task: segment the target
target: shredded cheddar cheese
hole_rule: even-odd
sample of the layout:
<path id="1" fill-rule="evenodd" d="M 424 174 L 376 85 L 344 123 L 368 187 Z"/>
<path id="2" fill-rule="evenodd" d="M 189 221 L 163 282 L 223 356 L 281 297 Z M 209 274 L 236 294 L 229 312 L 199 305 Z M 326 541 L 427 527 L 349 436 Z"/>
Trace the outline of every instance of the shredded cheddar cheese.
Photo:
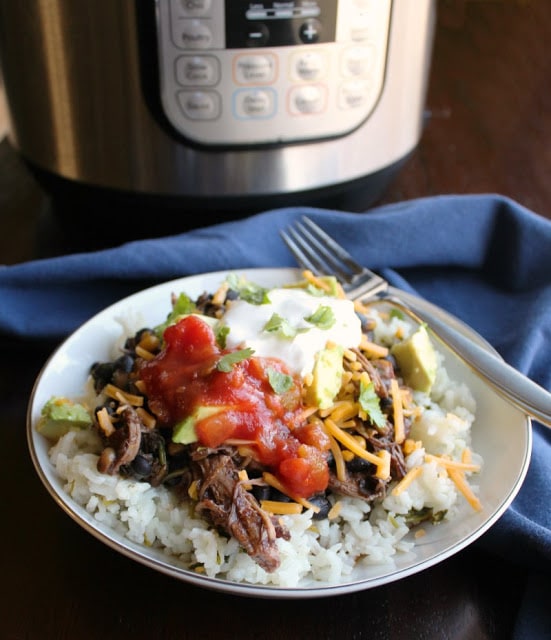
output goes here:
<path id="1" fill-rule="evenodd" d="M 110 417 L 106 407 L 104 407 L 97 412 L 96 416 L 98 424 L 105 436 L 109 437 L 115 430 L 115 428 Z"/>
<path id="2" fill-rule="evenodd" d="M 344 401 L 336 402 L 331 409 L 330 413 L 328 414 L 333 421 L 338 424 L 344 422 L 358 415 L 358 404 L 349 400 Z"/>
<path id="3" fill-rule="evenodd" d="M 136 345 L 135 349 L 136 355 L 144 359 L 145 360 L 151 360 L 155 358 L 155 354 L 147 350 L 140 345 Z"/>
<path id="4" fill-rule="evenodd" d="M 143 380 L 137 380 L 135 383 L 135 385 L 138 391 L 141 393 L 145 394 L 146 392 L 146 388 L 145 384 Z"/>
<path id="5" fill-rule="evenodd" d="M 336 473 L 338 480 L 342 482 L 346 480 L 347 475 L 344 454 L 345 452 L 342 451 L 338 443 L 333 436 L 329 435 L 330 447 L 331 452 L 335 461 L 335 465 Z"/>
<path id="6" fill-rule="evenodd" d="M 376 476 L 385 480 L 390 477 L 390 455 L 388 451 L 382 450 L 375 454 L 368 451 L 359 444 L 354 437 L 342 429 L 330 418 L 324 419 L 324 425 L 329 433 L 355 455 L 372 463 L 377 466 Z"/>
<path id="7" fill-rule="evenodd" d="M 341 450 L 343 460 L 346 462 L 349 462 L 353 460 L 355 456 L 356 455 L 349 450 L 347 449 L 344 450 Z"/>
<path id="8" fill-rule="evenodd" d="M 343 353 L 343 357 L 347 360 L 351 362 L 355 362 L 357 360 L 357 356 L 355 352 L 350 349 L 345 349 Z"/>
<path id="9" fill-rule="evenodd" d="M 212 303 L 216 305 L 223 305 L 224 301 L 225 301 L 227 292 L 229 288 L 229 283 L 226 281 L 224 281 L 213 295 Z"/>
<path id="10" fill-rule="evenodd" d="M 425 461 L 433 461 L 442 466 L 447 470 L 451 469 L 455 469 L 464 471 L 479 472 L 480 470 L 480 465 L 475 464 L 471 463 L 467 463 L 454 460 L 448 457 L 432 455 L 433 454 L 425 454 Z"/>
<path id="11" fill-rule="evenodd" d="M 302 272 L 304 278 L 314 286 L 326 292 L 327 293 L 331 293 L 330 285 L 319 277 L 315 276 L 311 270 L 305 270 Z"/>
<path id="12" fill-rule="evenodd" d="M 135 410 L 143 424 L 148 430 L 152 430 L 156 425 L 156 420 L 154 416 L 147 411 L 143 407 L 139 407 Z"/>
<path id="13" fill-rule="evenodd" d="M 375 454 L 367 451 L 358 444 L 354 437 L 342 429 L 330 418 L 326 418 L 324 424 L 330 435 L 331 435 L 353 453 L 374 464 L 379 465 L 380 461 Z"/>
<path id="14" fill-rule="evenodd" d="M 466 480 L 464 472 L 456 468 L 448 468 L 448 474 L 459 490 L 475 511 L 479 511 L 482 510 L 482 504 L 469 485 Z"/>
<path id="15" fill-rule="evenodd" d="M 411 439 L 406 439 L 403 443 L 402 447 L 404 454 L 408 455 L 414 451 L 417 450 L 422 447 L 422 445 L 421 441 L 415 441 Z"/>
<path id="16" fill-rule="evenodd" d="M 364 335 L 360 344 L 360 348 L 368 357 L 375 358 L 383 358 L 388 356 L 389 351 L 387 347 L 378 344 L 370 341 Z"/>
<path id="17" fill-rule="evenodd" d="M 130 405 L 135 407 L 142 406 L 144 400 L 142 396 L 131 394 L 122 390 L 114 385 L 110 383 L 105 386 L 104 391 L 106 395 L 112 398 L 117 400 L 121 403 Z"/>
<path id="18" fill-rule="evenodd" d="M 421 475 L 422 471 L 422 466 L 417 466 L 411 468 L 406 474 L 393 489 L 391 493 L 394 496 L 398 496 L 411 485 L 413 481 Z"/>
<path id="19" fill-rule="evenodd" d="M 302 512 L 303 506 L 296 502 L 286 502 L 270 500 L 261 500 L 261 505 L 262 509 L 266 511 L 275 515 L 282 515 L 299 514 Z"/>
<path id="20" fill-rule="evenodd" d="M 405 437 L 404 423 L 403 410 L 402 397 L 398 382 L 394 377 L 391 381 L 391 392 L 392 400 L 395 436 L 395 440 L 399 445 L 404 441 Z"/>
<path id="21" fill-rule="evenodd" d="M 329 520 L 332 520 L 338 517 L 342 509 L 342 502 L 338 501 L 337 501 L 330 510 L 327 516 Z"/>
<path id="22" fill-rule="evenodd" d="M 252 489 L 252 485 L 247 481 L 249 481 L 249 477 L 246 469 L 242 469 L 238 471 L 238 475 L 239 479 L 243 484 L 243 488 L 246 490 L 250 490 Z"/>
<path id="23" fill-rule="evenodd" d="M 383 480 L 388 480 L 390 477 L 390 470 L 391 456 L 388 450 L 381 450 L 376 454 L 380 461 L 375 476 Z"/>

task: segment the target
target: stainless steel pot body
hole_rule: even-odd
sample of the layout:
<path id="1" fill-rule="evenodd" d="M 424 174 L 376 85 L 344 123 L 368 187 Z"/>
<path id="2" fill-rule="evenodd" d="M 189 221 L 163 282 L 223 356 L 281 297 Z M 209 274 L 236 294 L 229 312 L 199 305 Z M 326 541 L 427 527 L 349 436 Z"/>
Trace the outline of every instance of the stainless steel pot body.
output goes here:
<path id="1" fill-rule="evenodd" d="M 88 3 L 70 0 L 0 0 L 0 57 L 10 116 L 10 140 L 27 160 L 42 170 L 80 183 L 130 192 L 193 197 L 287 194 L 345 184 L 386 168 L 411 153 L 420 139 L 434 25 L 435 0 L 392 0 L 391 4 L 382 83 L 373 107 L 365 120 L 343 135 L 277 142 L 248 140 L 245 144 L 200 144 L 174 131 L 162 111 L 162 88 L 159 76 L 159 32 L 150 24 L 159 19 L 158 4 L 147 0 L 100 0 Z"/>

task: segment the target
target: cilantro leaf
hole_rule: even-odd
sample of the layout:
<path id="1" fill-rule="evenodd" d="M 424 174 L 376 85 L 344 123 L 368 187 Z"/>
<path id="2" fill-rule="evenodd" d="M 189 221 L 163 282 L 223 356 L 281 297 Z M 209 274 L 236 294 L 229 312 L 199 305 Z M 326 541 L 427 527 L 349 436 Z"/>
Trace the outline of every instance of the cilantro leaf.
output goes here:
<path id="1" fill-rule="evenodd" d="M 232 272 L 226 279 L 231 289 L 239 294 L 239 298 L 251 304 L 258 305 L 269 303 L 269 299 L 268 294 L 269 290 L 249 281 Z"/>
<path id="2" fill-rule="evenodd" d="M 222 372 L 230 372 L 234 364 L 236 364 L 250 357 L 254 352 L 254 350 L 250 348 L 246 348 L 244 349 L 228 353 L 221 357 L 217 364 L 216 368 Z"/>
<path id="3" fill-rule="evenodd" d="M 394 307 L 390 309 L 389 315 L 390 319 L 395 317 L 401 320 L 405 319 L 405 315 L 402 310 Z"/>
<path id="4" fill-rule="evenodd" d="M 223 349 L 226 345 L 226 340 L 228 335 L 230 331 L 229 327 L 225 325 L 217 325 L 215 328 L 215 336 L 217 344 Z"/>
<path id="5" fill-rule="evenodd" d="M 297 282 L 285 285 L 285 288 L 299 289 L 303 289 L 311 295 L 317 297 L 339 297 L 339 282 L 335 276 L 318 276 L 318 279 L 324 283 L 328 287 L 320 287 L 313 284 L 310 280 L 304 279 Z"/>
<path id="6" fill-rule="evenodd" d="M 273 368 L 268 368 L 267 370 L 268 378 L 270 385 L 276 394 L 280 395 L 288 391 L 291 387 L 293 383 L 292 376 L 280 372 Z"/>
<path id="7" fill-rule="evenodd" d="M 336 320 L 333 311 L 331 307 L 326 305 L 320 305 L 316 311 L 311 315 L 304 319 L 311 324 L 312 324 L 321 329 L 325 330 L 329 329 L 334 325 Z"/>
<path id="8" fill-rule="evenodd" d="M 291 324 L 284 318 L 277 313 L 273 313 L 271 317 L 264 326 L 264 331 L 273 333 L 277 333 L 281 336 L 285 338 L 292 338 L 296 336 L 297 330 L 291 326 Z"/>
<path id="9" fill-rule="evenodd" d="M 385 425 L 386 419 L 380 407 L 380 400 L 375 391 L 374 383 L 370 382 L 366 385 L 362 380 L 360 383 L 360 388 L 359 403 L 361 407 L 367 414 L 374 425 L 381 428 Z"/>
<path id="10" fill-rule="evenodd" d="M 175 301 L 170 312 L 167 316 L 165 322 L 155 327 L 154 331 L 157 336 L 161 337 L 167 327 L 175 322 L 179 317 L 193 313 L 196 309 L 196 304 L 188 295 L 182 292 Z"/>

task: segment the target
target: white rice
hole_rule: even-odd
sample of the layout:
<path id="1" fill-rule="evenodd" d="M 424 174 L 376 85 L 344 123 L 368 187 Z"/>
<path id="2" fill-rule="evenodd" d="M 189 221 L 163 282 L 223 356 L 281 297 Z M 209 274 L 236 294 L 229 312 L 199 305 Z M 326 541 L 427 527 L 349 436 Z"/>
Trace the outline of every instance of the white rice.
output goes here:
<path id="1" fill-rule="evenodd" d="M 452 481 L 435 462 L 424 462 L 424 452 L 460 459 L 462 451 L 471 444 L 470 431 L 476 407 L 469 389 L 450 380 L 441 360 L 436 382 L 430 395 L 415 392 L 415 399 L 424 409 L 421 417 L 413 424 L 411 438 L 422 441 L 424 448 L 413 451 L 406 459 L 407 468 L 422 464 L 422 473 L 396 497 L 389 491 L 382 503 L 372 506 L 361 500 L 339 496 L 331 499 L 339 502 L 340 510 L 334 519 L 314 520 L 310 511 L 281 517 L 291 533 L 290 541 L 278 539 L 281 567 L 271 575 L 259 567 L 239 546 L 236 540 L 227 538 L 211 529 L 206 521 L 194 516 L 192 504 L 179 503 L 167 488 L 99 473 L 96 467 L 101 444 L 96 434 L 90 431 L 69 431 L 50 450 L 51 462 L 64 482 L 67 493 L 99 522 L 138 544 L 162 549 L 185 566 L 211 576 L 245 583 L 295 587 L 305 581 L 337 584 L 346 580 L 358 565 L 391 565 L 397 556 L 412 552 L 414 542 L 405 523 L 405 515 L 412 509 L 433 508 L 435 512 L 446 511 L 445 520 L 453 520 L 459 507 L 466 502 Z M 408 333 L 409 327 L 402 321 L 394 317 L 389 323 L 379 321 L 375 339 L 382 344 L 392 345 L 398 328 Z M 482 463 L 481 458 L 473 454 L 473 462 Z"/>

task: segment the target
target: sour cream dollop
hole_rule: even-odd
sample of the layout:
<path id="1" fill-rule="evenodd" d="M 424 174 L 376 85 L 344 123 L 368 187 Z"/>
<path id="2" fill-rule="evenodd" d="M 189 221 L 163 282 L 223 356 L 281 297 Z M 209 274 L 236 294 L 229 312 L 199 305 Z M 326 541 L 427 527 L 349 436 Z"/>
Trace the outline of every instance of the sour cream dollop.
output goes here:
<path id="1" fill-rule="evenodd" d="M 262 357 L 275 357 L 284 361 L 292 372 L 304 376 L 313 370 L 316 354 L 326 347 L 327 342 L 333 342 L 345 348 L 358 347 L 362 336 L 360 319 L 355 312 L 353 301 L 323 296 L 315 296 L 302 289 L 277 288 L 269 291 L 269 303 L 256 305 L 240 300 L 233 301 L 223 317 L 223 324 L 230 328 L 225 342 L 228 348 L 250 348 L 254 350 L 254 355 Z M 335 321 L 329 328 L 321 328 L 307 321 L 320 307 L 330 307 Z M 275 315 L 279 316 L 295 331 L 293 337 L 286 337 L 279 331 L 266 331 L 266 325 Z"/>

